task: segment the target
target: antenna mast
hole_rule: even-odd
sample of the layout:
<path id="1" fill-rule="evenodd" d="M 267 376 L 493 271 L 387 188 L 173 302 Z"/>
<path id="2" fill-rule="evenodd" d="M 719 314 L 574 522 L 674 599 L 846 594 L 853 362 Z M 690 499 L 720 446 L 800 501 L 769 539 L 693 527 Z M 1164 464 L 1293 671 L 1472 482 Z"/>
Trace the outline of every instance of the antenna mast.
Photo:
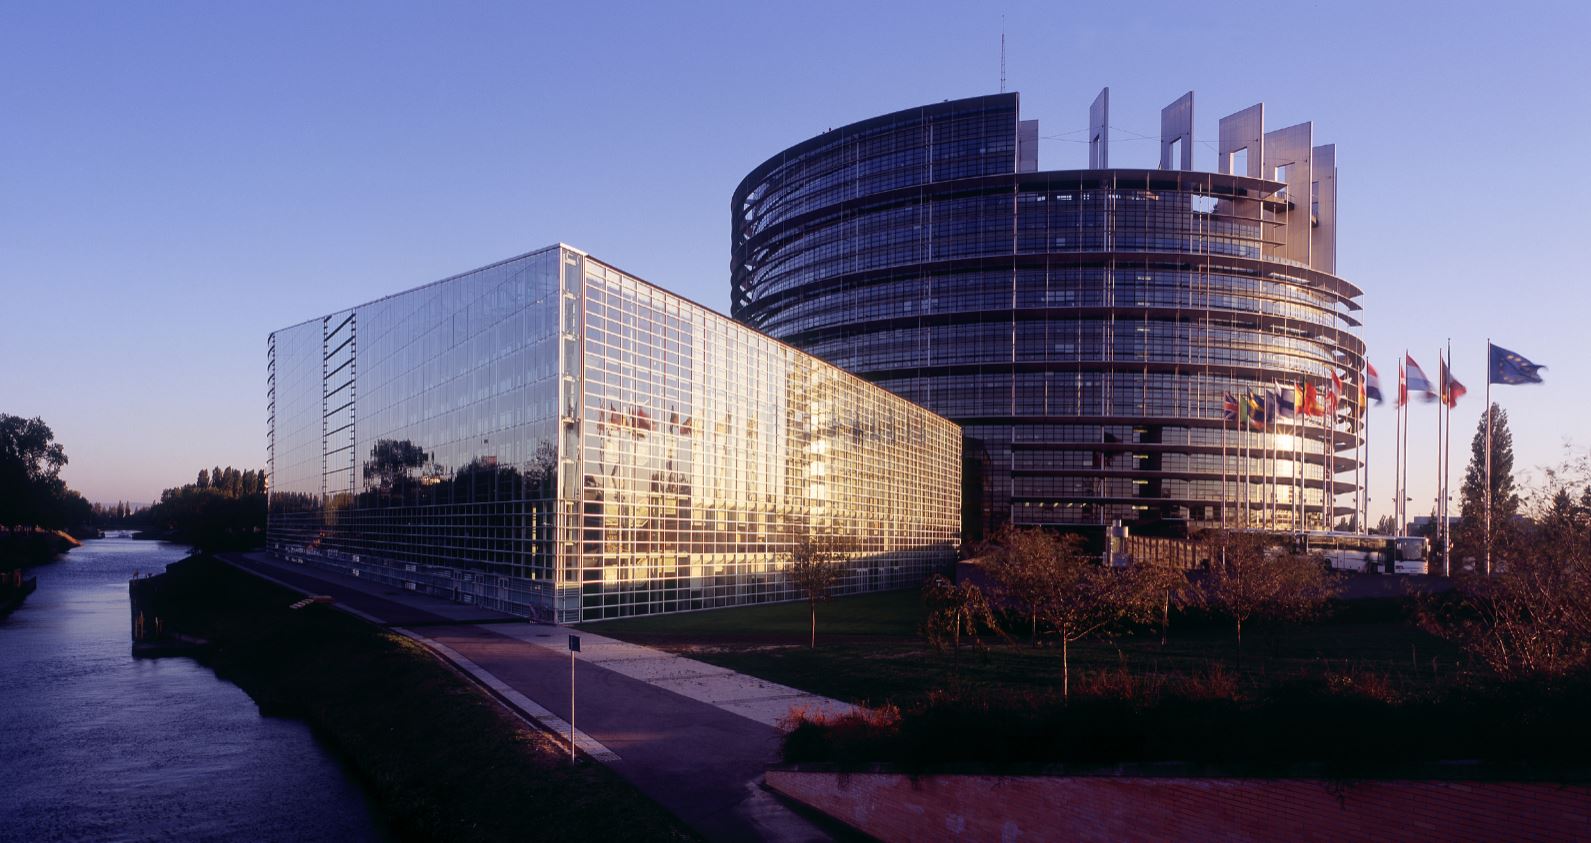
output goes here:
<path id="1" fill-rule="evenodd" d="M 1005 16 L 1002 14 L 1002 24 L 1000 44 L 1000 92 L 1004 93 L 1006 89 L 1006 61 L 1005 38 Z"/>

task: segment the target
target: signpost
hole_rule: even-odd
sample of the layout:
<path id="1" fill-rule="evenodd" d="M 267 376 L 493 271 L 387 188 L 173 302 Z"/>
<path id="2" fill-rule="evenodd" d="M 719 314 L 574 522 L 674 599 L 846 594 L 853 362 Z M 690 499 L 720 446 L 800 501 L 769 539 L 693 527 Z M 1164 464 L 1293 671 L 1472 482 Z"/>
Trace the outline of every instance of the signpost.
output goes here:
<path id="1" fill-rule="evenodd" d="M 571 633 L 568 637 L 568 646 L 570 653 L 570 715 L 569 719 L 570 727 L 570 755 L 572 764 L 576 762 L 575 719 L 575 654 L 580 651 L 580 637 Z"/>

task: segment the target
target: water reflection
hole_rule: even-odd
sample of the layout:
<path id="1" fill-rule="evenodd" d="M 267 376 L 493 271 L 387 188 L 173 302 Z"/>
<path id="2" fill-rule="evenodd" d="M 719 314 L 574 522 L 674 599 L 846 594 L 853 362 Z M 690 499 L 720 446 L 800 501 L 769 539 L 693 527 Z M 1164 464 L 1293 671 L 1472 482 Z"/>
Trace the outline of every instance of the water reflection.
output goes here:
<path id="1" fill-rule="evenodd" d="M 39 590 L 0 626 L 0 840 L 146 840 L 155 839 L 361 841 L 385 839 L 362 792 L 301 722 L 263 717 L 242 691 L 189 659 L 134 660 L 130 655 L 127 580 L 137 571 L 158 571 L 185 553 L 179 546 L 121 539 L 90 541 L 57 562 L 37 569 Z"/>

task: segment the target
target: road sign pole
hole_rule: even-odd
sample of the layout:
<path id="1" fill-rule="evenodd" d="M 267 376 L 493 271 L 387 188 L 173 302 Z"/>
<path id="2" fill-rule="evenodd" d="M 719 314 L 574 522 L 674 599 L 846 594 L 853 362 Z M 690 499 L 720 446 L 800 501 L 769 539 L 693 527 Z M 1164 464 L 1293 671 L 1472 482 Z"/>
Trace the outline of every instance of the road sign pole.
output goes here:
<path id="1" fill-rule="evenodd" d="M 579 636 L 570 634 L 568 638 L 568 644 L 570 655 L 570 715 L 569 719 L 570 729 L 570 756 L 572 765 L 576 762 L 575 693 L 575 655 L 580 649 L 580 641 Z"/>
<path id="2" fill-rule="evenodd" d="M 570 713 L 570 747 L 571 763 L 576 762 L 575 716 L 575 691 L 574 687 L 575 677 L 575 652 L 570 650 L 570 679 L 571 683 L 570 696 L 571 700 Z"/>

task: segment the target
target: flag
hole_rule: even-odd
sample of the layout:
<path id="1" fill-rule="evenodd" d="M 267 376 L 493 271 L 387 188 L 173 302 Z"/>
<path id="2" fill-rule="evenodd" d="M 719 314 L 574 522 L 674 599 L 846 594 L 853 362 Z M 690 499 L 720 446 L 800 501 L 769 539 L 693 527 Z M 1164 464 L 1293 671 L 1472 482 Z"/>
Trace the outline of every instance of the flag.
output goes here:
<path id="1" fill-rule="evenodd" d="M 1223 422 L 1226 424 L 1236 424 L 1239 420 L 1239 411 L 1238 402 L 1235 396 L 1229 391 L 1223 393 Z"/>
<path id="2" fill-rule="evenodd" d="M 1295 419 L 1297 411 L 1297 388 L 1293 385 L 1281 385 L 1276 393 L 1275 412 L 1277 419 Z"/>
<path id="3" fill-rule="evenodd" d="M 1255 395 L 1251 393 L 1248 397 L 1250 403 L 1249 422 L 1250 429 L 1256 431 L 1264 431 L 1267 421 L 1267 404 L 1265 395 Z"/>
<path id="4" fill-rule="evenodd" d="M 1537 370 L 1547 368 L 1543 365 L 1535 364 L 1514 352 L 1488 343 L 1489 368 L 1488 373 L 1489 383 L 1512 385 L 1544 382 Z"/>
<path id="5" fill-rule="evenodd" d="M 1424 400 L 1428 403 L 1437 400 L 1437 392 L 1419 365 L 1412 358 L 1406 354 L 1407 372 L 1406 390 L 1418 390 L 1422 393 Z"/>
<path id="6" fill-rule="evenodd" d="M 1364 393 L 1368 398 L 1373 400 L 1378 404 L 1382 403 L 1383 398 L 1380 386 L 1378 373 L 1373 365 L 1366 361 L 1366 373 L 1364 389 Z"/>
<path id="7" fill-rule="evenodd" d="M 1398 388 L 1397 407 L 1403 407 L 1407 402 L 1407 383 L 1404 360 L 1400 358 L 1398 373 Z"/>
<path id="8" fill-rule="evenodd" d="M 1448 361 L 1439 354 L 1440 368 L 1441 398 L 1442 403 L 1450 409 L 1455 407 L 1459 399 L 1467 392 L 1467 388 L 1453 377 Z"/>
<path id="9" fill-rule="evenodd" d="M 1324 412 L 1321 406 L 1321 399 L 1318 391 L 1312 382 L 1306 382 L 1304 387 L 1302 413 L 1306 416 L 1321 416 Z"/>
<path id="10" fill-rule="evenodd" d="M 1238 422 L 1240 428 L 1248 426 L 1252 409 L 1251 400 L 1250 396 L 1246 393 L 1237 401 L 1238 407 Z"/>
<path id="11" fill-rule="evenodd" d="M 1331 374 L 1331 385 L 1328 397 L 1328 413 L 1335 418 L 1343 392 L 1343 383 L 1338 373 L 1334 369 Z"/>

